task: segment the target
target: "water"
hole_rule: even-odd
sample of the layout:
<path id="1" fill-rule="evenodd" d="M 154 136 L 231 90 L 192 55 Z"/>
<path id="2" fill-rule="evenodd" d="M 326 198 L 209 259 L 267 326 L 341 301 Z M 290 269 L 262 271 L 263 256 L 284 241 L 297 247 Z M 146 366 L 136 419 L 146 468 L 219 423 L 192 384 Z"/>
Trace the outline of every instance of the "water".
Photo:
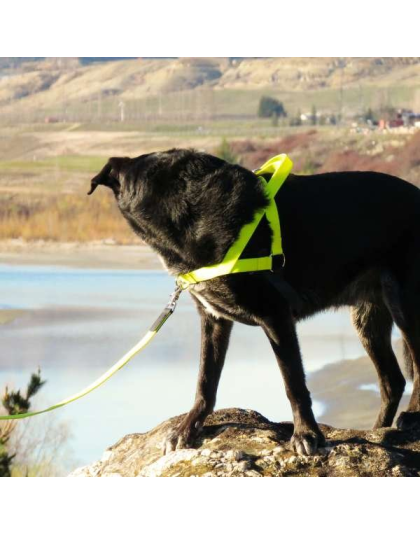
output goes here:
<path id="1" fill-rule="evenodd" d="M 154 271 L 99 270 L 0 265 L 0 309 L 22 309 L 26 312 L 13 322 L 0 326 L 1 355 L 0 362 L 0 388 L 4 383 L 24 388 L 30 374 L 39 366 L 48 382 L 37 398 L 35 408 L 43 408 L 81 390 L 114 363 L 142 337 L 166 303 L 173 288 L 173 280 L 166 273 Z M 188 411 L 193 402 L 199 361 L 199 319 L 188 294 L 182 294 L 176 312 L 147 349 L 102 387 L 83 399 L 55 412 L 59 420 L 68 422 L 73 435 L 72 445 L 79 465 L 99 459 L 104 449 L 128 433 L 146 431 L 169 417 Z M 291 412 L 277 365 L 268 342 L 261 329 L 236 324 L 219 389 L 217 408 L 232 407 L 251 408 L 276 421 L 291 420 Z M 310 373 L 329 363 L 360 356 L 364 352 L 352 328 L 347 310 L 336 313 L 324 313 L 298 326 L 305 368 Z M 314 398 L 315 415 L 320 415 L 325 407 Z M 46 418 L 51 416 L 46 414 L 37 417 Z"/>

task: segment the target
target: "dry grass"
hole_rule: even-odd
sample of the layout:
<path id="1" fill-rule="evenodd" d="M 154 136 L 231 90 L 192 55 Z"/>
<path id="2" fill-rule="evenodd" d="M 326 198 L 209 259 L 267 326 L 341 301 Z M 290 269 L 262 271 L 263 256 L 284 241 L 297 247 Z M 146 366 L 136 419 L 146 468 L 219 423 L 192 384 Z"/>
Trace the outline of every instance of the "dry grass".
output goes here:
<path id="1" fill-rule="evenodd" d="M 40 240 L 58 242 L 83 242 L 107 240 L 111 239 L 120 244 L 130 244 L 139 242 L 119 212 L 112 194 L 109 190 L 101 188 L 91 197 L 86 196 L 90 179 L 101 167 L 106 159 L 101 156 L 86 156 L 81 154 L 45 158 L 37 161 L 21 160 L 0 160 L 0 239 L 22 238 L 27 241 Z M 326 130 L 319 128 L 306 131 L 300 130 L 276 139 L 256 139 L 230 141 L 230 148 L 240 158 L 241 164 L 249 168 L 256 168 L 276 153 L 287 152 L 295 163 L 295 172 L 306 174 L 317 172 L 352 170 L 372 170 L 391 173 L 420 185 L 420 133 L 402 138 L 378 133 L 365 136 L 350 134 L 343 129 Z"/>
<path id="2" fill-rule="evenodd" d="M 50 197 L 46 200 L 33 201 L 29 204 L 24 201 L 18 201 L 14 200 L 13 204 L 7 202 L 0 204 L 0 239 L 21 238 L 28 241 L 37 240 L 72 242 L 82 242 L 111 239 L 120 244 L 138 243 L 138 239 L 132 232 L 116 207 L 114 199 L 104 191 L 98 191 L 94 197 L 85 197 L 70 194 Z"/>
<path id="3" fill-rule="evenodd" d="M 113 196 L 110 191 L 99 189 L 92 198 L 86 195 L 90 179 L 103 165 L 106 160 L 104 156 L 78 155 L 59 155 L 34 161 L 30 160 L 0 160 L 0 239 L 8 239 L 21 238 L 27 241 L 40 240 L 58 242 L 85 242 L 111 239 L 120 244 L 138 243 L 138 239 L 130 229 L 118 210 Z"/>

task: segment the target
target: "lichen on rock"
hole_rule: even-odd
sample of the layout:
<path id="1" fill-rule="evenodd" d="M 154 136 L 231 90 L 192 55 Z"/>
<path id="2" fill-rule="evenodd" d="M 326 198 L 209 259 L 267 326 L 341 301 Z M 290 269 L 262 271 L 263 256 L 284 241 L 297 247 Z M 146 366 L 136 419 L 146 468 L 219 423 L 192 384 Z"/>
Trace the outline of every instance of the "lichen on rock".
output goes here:
<path id="1" fill-rule="evenodd" d="M 293 429 L 292 423 L 272 423 L 255 411 L 238 409 L 223 409 L 215 412 L 208 418 L 195 448 L 177 450 L 163 456 L 162 451 L 164 439 L 170 429 L 179 423 L 182 416 L 174 417 L 147 433 L 127 435 L 106 451 L 101 460 L 91 465 L 77 469 L 70 476 L 100 477 L 111 476 L 170 477 L 174 476 L 191 477 L 285 477 L 289 476 L 302 477 L 331 476 L 336 477 L 375 476 L 403 477 L 420 475 L 420 429 L 403 432 L 392 428 L 370 431 L 338 429 L 325 425 L 320 425 L 327 441 L 325 447 L 320 449 L 315 456 L 299 456 L 290 449 L 289 442 Z"/>

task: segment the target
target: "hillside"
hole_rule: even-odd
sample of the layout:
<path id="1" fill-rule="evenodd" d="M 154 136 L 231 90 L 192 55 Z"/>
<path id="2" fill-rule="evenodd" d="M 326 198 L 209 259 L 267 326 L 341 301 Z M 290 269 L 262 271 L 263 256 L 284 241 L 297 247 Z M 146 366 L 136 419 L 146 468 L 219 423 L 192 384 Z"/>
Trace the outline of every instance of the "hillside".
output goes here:
<path id="1" fill-rule="evenodd" d="M 14 58 L 2 58 L 0 65 L 0 114 L 26 120 L 43 120 L 48 113 L 68 120 L 102 118 L 118 119 L 120 115 L 119 103 L 124 101 L 126 118 L 136 119 L 151 115 L 162 117 L 179 116 L 180 110 L 192 116 L 209 115 L 254 115 L 260 94 L 270 94 L 280 97 L 291 110 L 315 104 L 321 108 L 333 110 L 339 106 L 345 111 L 388 104 L 420 107 L 420 58 L 212 58 L 138 59 L 103 62 L 92 62 L 86 65 L 82 58 L 43 58 L 33 61 L 18 61 Z"/>

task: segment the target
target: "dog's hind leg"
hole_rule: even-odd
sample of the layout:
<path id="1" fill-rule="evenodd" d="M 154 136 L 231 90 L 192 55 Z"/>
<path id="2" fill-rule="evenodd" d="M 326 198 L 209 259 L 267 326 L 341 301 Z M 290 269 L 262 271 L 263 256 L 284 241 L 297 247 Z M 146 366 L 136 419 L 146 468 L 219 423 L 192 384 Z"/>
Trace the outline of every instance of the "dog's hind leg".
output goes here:
<path id="1" fill-rule="evenodd" d="M 411 356 L 413 385 L 413 391 L 407 409 L 398 416 L 397 423 L 397 427 L 402 430 L 406 430 L 414 426 L 420 426 L 420 256 L 418 256 L 418 244 L 414 257 L 409 258 L 407 262 L 408 270 L 402 278 L 400 296 L 401 302 L 401 306 L 404 318 L 402 325 L 397 323 L 403 335 L 405 356 Z"/>
<path id="2" fill-rule="evenodd" d="M 231 333 L 233 322 L 223 318 L 216 318 L 199 307 L 201 318 L 201 354 L 199 374 L 194 405 L 177 428 L 171 430 L 167 437 L 163 447 L 165 453 L 181 448 L 185 448 L 192 445 L 206 418 L 214 409 L 218 385 L 223 367 Z"/>
<path id="3" fill-rule="evenodd" d="M 375 302 L 364 302 L 352 308 L 351 313 L 352 321 L 358 333 L 360 340 L 369 356 L 373 362 L 377 372 L 379 380 L 381 399 L 381 408 L 373 428 L 387 427 L 391 426 L 404 391 L 405 381 L 392 348 L 391 339 L 393 320 L 387 307 L 383 301 L 379 299 Z"/>

